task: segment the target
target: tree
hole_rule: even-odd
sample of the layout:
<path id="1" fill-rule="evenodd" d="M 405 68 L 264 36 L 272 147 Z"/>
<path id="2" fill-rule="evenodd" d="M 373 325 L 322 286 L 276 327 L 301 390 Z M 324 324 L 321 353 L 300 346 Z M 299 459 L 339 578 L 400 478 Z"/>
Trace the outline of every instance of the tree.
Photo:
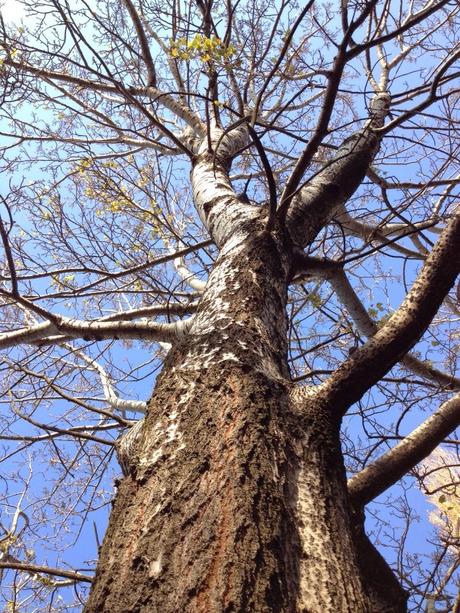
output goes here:
<path id="1" fill-rule="evenodd" d="M 458 143 L 459 6 L 448 0 L 404 3 L 370 0 L 329 4 L 261 1 L 80 1 L 75 8 L 60 0 L 28 1 L 23 25 L 2 20 L 2 118 L 4 197 L 0 230 L 4 251 L 2 285 L 4 394 L 11 409 L 1 421 L 6 460 L 23 450 L 26 463 L 14 468 L 22 496 L 4 493 L 12 521 L 3 525 L 1 566 L 11 574 L 9 608 L 20 611 L 44 601 L 47 610 L 67 610 L 53 595 L 60 586 L 93 581 L 85 612 L 364 611 L 405 611 L 410 586 L 418 608 L 425 594 L 452 598 L 453 570 L 439 590 L 434 574 L 419 584 L 399 559 L 403 587 L 364 531 L 364 507 L 397 483 L 452 434 L 460 421 L 460 380 L 455 377 L 458 309 L 454 285 L 460 266 Z M 65 538 L 56 526 L 61 512 L 66 531 L 78 533 L 91 511 L 107 502 L 103 474 L 115 449 L 123 470 L 94 577 L 77 570 L 50 569 L 26 543 Z M 149 402 L 125 399 L 140 382 L 159 372 Z M 32 478 L 43 471 L 48 458 L 47 479 L 56 478 L 55 486 L 39 492 Z"/>

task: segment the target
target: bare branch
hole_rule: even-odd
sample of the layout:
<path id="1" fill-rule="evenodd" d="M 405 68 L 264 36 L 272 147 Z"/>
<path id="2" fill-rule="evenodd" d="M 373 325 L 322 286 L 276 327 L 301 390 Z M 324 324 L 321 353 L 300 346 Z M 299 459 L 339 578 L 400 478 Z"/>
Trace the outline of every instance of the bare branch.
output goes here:
<path id="1" fill-rule="evenodd" d="M 279 206 L 278 212 L 281 218 L 285 217 L 287 227 L 296 245 L 303 246 L 310 243 L 343 203 L 347 201 L 360 185 L 379 147 L 380 139 L 375 135 L 374 128 L 382 124 L 388 110 L 389 100 L 388 94 L 384 93 L 374 97 L 372 108 L 372 118 L 365 127 L 348 138 L 341 146 L 332 160 L 302 187 L 299 194 L 294 198 L 294 193 Z"/>
<path id="2" fill-rule="evenodd" d="M 73 571 L 72 571 L 27 563 L 22 563 L 13 561 L 1 562 L 0 560 L 0 568 L 16 570 L 26 572 L 32 574 L 46 574 L 54 576 L 67 578 L 76 581 L 90 583 L 94 580 L 92 577 Z"/>
<path id="3" fill-rule="evenodd" d="M 460 212 L 456 212 L 452 217 L 425 263 L 417 279 L 401 305 L 390 318 L 388 322 L 361 348 L 357 349 L 318 390 L 324 402 L 328 403 L 338 415 L 347 409 L 352 403 L 357 401 L 367 389 L 381 378 L 415 343 L 427 328 L 447 293 L 454 283 L 460 269 L 459 251 L 458 247 L 460 239 Z"/>
<path id="4" fill-rule="evenodd" d="M 142 55 L 146 65 L 148 76 L 148 87 L 156 87 L 156 75 L 154 63 L 149 46 L 141 20 L 134 5 L 131 0 L 123 0 L 126 6 L 135 27 L 142 53 Z"/>
<path id="5" fill-rule="evenodd" d="M 359 507 L 365 505 L 378 496 L 395 483 L 426 457 L 452 432 L 460 425 L 460 393 L 441 405 L 439 409 L 399 443 L 389 451 L 350 479 L 348 484 L 349 494 L 353 504 Z"/>
<path id="6" fill-rule="evenodd" d="M 81 338 L 86 340 L 123 339 L 132 339 L 162 341 L 169 342 L 186 334 L 194 318 L 173 323 L 139 322 L 135 323 L 120 321 L 114 323 L 96 320 L 90 321 L 73 320 L 69 318 L 54 316 L 57 323 L 47 322 L 6 333 L 0 334 L 0 348 L 7 348 L 21 343 L 34 344 L 59 344 L 71 338 Z"/>

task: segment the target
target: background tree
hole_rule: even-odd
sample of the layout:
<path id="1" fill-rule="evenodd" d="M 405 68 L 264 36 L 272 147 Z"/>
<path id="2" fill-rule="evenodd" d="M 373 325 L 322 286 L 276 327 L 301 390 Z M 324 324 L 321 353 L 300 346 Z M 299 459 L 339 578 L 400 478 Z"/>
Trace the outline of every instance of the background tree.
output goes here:
<path id="1" fill-rule="evenodd" d="M 4 394 L 1 430 L 5 471 L 1 544 L 5 607 L 15 611 L 76 610 L 86 599 L 85 585 L 93 584 L 84 611 L 217 611 L 405 611 L 409 589 L 411 611 L 436 603 L 455 608 L 458 552 L 441 531 L 432 566 L 406 549 L 413 518 L 410 484 L 427 482 L 426 464 L 416 468 L 441 442 L 449 444 L 456 458 L 460 381 L 456 377 L 459 310 L 454 285 L 460 267 L 458 143 L 459 9 L 457 1 L 298 3 L 286 1 L 79 1 L 47 0 L 14 5 L 2 22 L 1 56 L 2 214 L 2 365 Z M 115 450 L 122 469 L 97 569 L 81 547 L 93 529 L 97 546 L 102 538 L 96 524 L 110 500 Z M 372 519 L 368 528 L 399 575 L 400 582 L 364 532 L 364 509 L 367 505 Z M 399 482 L 383 512 L 371 502 Z M 66 553 L 72 544 L 80 544 L 78 559 Z M 23 24 L 10 19 L 24 5 Z"/>

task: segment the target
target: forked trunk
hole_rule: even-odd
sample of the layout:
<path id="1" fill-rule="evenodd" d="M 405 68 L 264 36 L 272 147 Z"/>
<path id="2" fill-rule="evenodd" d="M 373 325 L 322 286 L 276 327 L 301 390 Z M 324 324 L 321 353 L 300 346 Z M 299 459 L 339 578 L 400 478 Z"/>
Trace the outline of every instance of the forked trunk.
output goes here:
<path id="1" fill-rule="evenodd" d="M 339 426 L 323 414 L 320 404 L 305 402 L 302 417 L 291 400 L 287 363 L 285 303 L 289 262 L 283 254 L 290 252 L 281 236 L 270 236 L 254 228 L 228 241 L 219 255 L 189 335 L 171 350 L 149 406 L 149 412 L 137 435 L 130 434 L 132 445 L 126 475 L 119 488 L 86 612 L 173 613 L 271 612 L 356 613 L 372 611 L 360 578 L 347 504 L 344 473 L 339 442 Z"/>

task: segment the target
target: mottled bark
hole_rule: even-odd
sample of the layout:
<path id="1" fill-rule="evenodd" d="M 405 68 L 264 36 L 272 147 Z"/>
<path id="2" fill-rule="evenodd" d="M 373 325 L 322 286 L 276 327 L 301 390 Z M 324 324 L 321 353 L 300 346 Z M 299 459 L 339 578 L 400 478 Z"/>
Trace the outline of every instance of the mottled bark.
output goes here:
<path id="1" fill-rule="evenodd" d="M 306 183 L 292 199 L 289 204 L 288 208 L 281 207 L 280 212 L 290 233 L 292 239 L 298 247 L 304 247 L 312 243 L 319 232 L 344 205 L 360 185 L 379 148 L 381 139 L 375 130 L 382 126 L 388 111 L 389 97 L 387 93 L 379 93 L 372 100 L 370 117 L 365 126 L 353 134 L 341 144 L 333 159 L 325 165 L 323 169 L 310 179 Z"/>
<path id="2" fill-rule="evenodd" d="M 339 439 L 339 424 L 329 412 L 324 410 L 319 399 L 315 397 L 302 405 L 301 436 L 299 443 L 299 471 L 297 477 L 297 489 L 298 501 L 297 508 L 298 530 L 301 547 L 301 555 L 299 561 L 299 584 L 295 611 L 312 613 L 329 612 L 368 612 L 372 610 L 358 565 L 358 555 L 353 539 L 351 515 L 347 497 L 345 473 Z"/>
<path id="3" fill-rule="evenodd" d="M 245 236 L 224 244 L 188 335 L 173 347 L 160 376 L 147 415 L 125 467 L 127 475 L 120 484 L 86 612 L 136 613 L 220 612 L 367 612 L 371 610 L 360 576 L 354 544 L 339 442 L 339 426 L 312 403 L 301 415 L 291 398 L 286 356 L 286 290 L 290 267 L 289 247 L 282 235 L 263 233 L 263 222 L 254 223 Z"/>
<path id="4" fill-rule="evenodd" d="M 361 511 L 355 513 L 354 540 L 358 555 L 358 561 L 362 577 L 365 583 L 367 592 L 371 602 L 371 611 L 377 613 L 405 613 L 407 609 L 407 601 L 409 594 L 402 587 L 389 566 L 382 556 L 366 535 L 364 528 L 364 517 Z"/>

